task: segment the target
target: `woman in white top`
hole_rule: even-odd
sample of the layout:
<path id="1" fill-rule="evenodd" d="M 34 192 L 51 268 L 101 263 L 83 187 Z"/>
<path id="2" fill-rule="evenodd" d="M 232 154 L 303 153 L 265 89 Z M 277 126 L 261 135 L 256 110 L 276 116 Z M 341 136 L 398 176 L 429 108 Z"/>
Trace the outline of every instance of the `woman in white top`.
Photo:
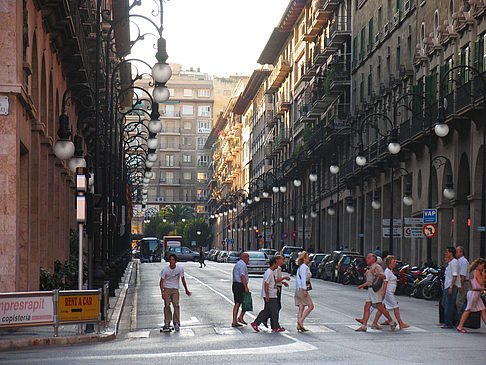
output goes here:
<path id="1" fill-rule="evenodd" d="M 314 308 L 312 300 L 307 291 L 311 289 L 310 284 L 311 273 L 309 268 L 307 265 L 309 261 L 309 255 L 305 250 L 298 256 L 297 261 L 298 269 L 296 275 L 296 289 L 294 298 L 295 300 L 295 305 L 299 307 L 297 322 L 297 331 L 309 331 L 303 327 L 303 323 L 305 319 L 310 313 Z M 305 311 L 305 306 L 307 308 Z"/>
<path id="2" fill-rule="evenodd" d="M 396 265 L 396 260 L 394 256 L 388 255 L 385 259 L 386 268 L 384 273 L 385 277 L 383 287 L 383 303 L 386 309 L 389 310 L 393 309 L 396 318 L 398 322 L 401 330 L 410 326 L 404 323 L 401 318 L 399 312 L 399 306 L 394 294 L 396 289 L 397 283 L 397 277 L 394 275 L 393 270 Z M 378 322 L 381 312 L 378 312 L 372 325 L 378 326 Z M 389 325 L 390 321 L 388 320 L 380 324 L 385 325 Z"/>

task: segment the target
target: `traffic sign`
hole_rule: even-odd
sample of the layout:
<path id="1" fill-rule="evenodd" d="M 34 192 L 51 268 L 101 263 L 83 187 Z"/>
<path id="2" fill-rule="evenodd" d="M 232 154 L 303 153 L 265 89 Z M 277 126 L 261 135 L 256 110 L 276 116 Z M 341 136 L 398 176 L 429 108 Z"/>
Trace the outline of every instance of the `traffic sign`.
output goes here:
<path id="1" fill-rule="evenodd" d="M 407 226 L 405 227 L 404 228 L 404 237 L 409 238 L 422 238 L 423 236 L 423 228 L 421 227 L 411 226 Z"/>
<path id="2" fill-rule="evenodd" d="M 401 218 L 397 218 L 393 219 L 393 226 L 396 227 L 400 227 L 402 226 L 402 222 Z M 384 226 L 390 226 L 390 219 L 383 219 L 382 224 Z"/>
<path id="3" fill-rule="evenodd" d="M 402 228 L 400 227 L 393 227 L 393 237 L 397 238 L 401 238 L 402 236 Z M 383 227 L 382 229 L 383 234 L 383 238 L 389 238 L 390 236 L 390 227 Z"/>
<path id="4" fill-rule="evenodd" d="M 423 233 L 426 238 L 433 238 L 437 233 L 437 227 L 434 225 L 436 224 L 425 224 L 423 227 Z"/>
<path id="5" fill-rule="evenodd" d="M 421 217 L 405 217 L 404 220 L 405 225 L 422 225 L 423 223 L 423 218 Z"/>
<path id="6" fill-rule="evenodd" d="M 284 239 L 288 238 L 288 233 L 287 232 L 283 232 L 282 234 L 282 238 Z"/>
<path id="7" fill-rule="evenodd" d="M 291 236 L 294 240 L 295 239 L 299 236 L 298 235 L 297 231 L 292 231 Z"/>
<path id="8" fill-rule="evenodd" d="M 425 209 L 423 212 L 423 223 L 426 224 L 430 223 L 434 224 L 437 223 L 437 209 Z"/>
<path id="9" fill-rule="evenodd" d="M 271 239 L 274 240 L 275 239 L 275 235 L 273 232 L 271 235 Z"/>

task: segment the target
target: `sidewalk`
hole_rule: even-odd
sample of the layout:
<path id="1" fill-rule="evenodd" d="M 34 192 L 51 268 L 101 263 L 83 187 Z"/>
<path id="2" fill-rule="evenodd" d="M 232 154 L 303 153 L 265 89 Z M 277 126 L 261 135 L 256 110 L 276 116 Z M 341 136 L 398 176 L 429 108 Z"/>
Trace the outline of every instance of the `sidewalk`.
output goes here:
<path id="1" fill-rule="evenodd" d="M 54 337 L 54 328 L 51 326 L 35 326 L 11 328 L 0 328 L 0 351 L 17 349 L 34 346 L 76 344 L 94 342 L 103 342 L 112 340 L 116 338 L 127 291 L 131 278 L 136 275 L 137 269 L 139 262 L 136 260 L 129 263 L 122 278 L 120 285 L 120 289 L 115 289 L 115 297 L 109 297 L 108 321 L 105 328 L 100 328 L 100 334 L 97 333 L 97 325 L 95 324 L 93 333 L 88 333 L 78 334 L 78 329 L 79 325 L 63 325 L 59 326 L 58 337 Z"/>

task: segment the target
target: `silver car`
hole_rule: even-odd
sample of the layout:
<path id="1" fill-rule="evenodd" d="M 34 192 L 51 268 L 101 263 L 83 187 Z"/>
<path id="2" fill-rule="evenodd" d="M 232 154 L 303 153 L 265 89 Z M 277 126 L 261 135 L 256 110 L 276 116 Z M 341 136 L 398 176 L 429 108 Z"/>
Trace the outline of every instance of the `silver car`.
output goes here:
<path id="1" fill-rule="evenodd" d="M 269 261 L 268 257 L 264 252 L 258 251 L 246 251 L 249 255 L 249 262 L 247 266 L 249 275 L 250 274 L 263 274 L 269 267 Z"/>
<path id="2" fill-rule="evenodd" d="M 235 263 L 239 261 L 240 257 L 240 252 L 236 251 L 230 251 L 228 255 L 225 259 L 227 263 Z"/>

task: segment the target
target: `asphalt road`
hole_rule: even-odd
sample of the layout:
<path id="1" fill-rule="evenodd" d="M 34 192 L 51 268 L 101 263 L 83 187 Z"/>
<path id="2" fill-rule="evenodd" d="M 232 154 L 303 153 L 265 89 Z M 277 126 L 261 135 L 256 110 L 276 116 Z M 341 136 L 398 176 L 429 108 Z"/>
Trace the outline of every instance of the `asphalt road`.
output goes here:
<path id="1" fill-rule="evenodd" d="M 165 263 L 141 264 L 139 278 L 132 283 L 125 308 L 120 332 L 116 340 L 111 342 L 60 347 L 34 348 L 20 351 L 0 353 L 0 364 L 205 364 L 263 364 L 280 363 L 299 364 L 303 363 L 316 364 L 376 364 L 380 363 L 411 364 L 486 364 L 486 326 L 463 335 L 453 330 L 444 330 L 437 326 L 438 318 L 437 302 L 399 296 L 402 318 L 412 326 L 408 329 L 392 332 L 386 328 L 382 331 L 368 329 L 367 334 L 353 331 L 358 325 L 354 318 L 362 315 L 365 293 L 354 286 L 345 286 L 320 280 L 313 280 L 312 298 L 316 307 L 305 323 L 310 332 L 301 334 L 296 331 L 296 310 L 293 297 L 294 282 L 292 277 L 290 288 L 284 290 L 280 324 L 289 331 L 277 334 L 261 328 L 262 332 L 256 333 L 249 325 L 236 330 L 231 327 L 232 315 L 231 273 L 233 265 L 208 262 L 206 268 L 200 269 L 198 263 L 180 263 L 185 269 L 187 282 L 192 295 L 188 298 L 181 290 L 181 331 L 177 333 L 160 333 L 159 329 L 163 322 L 163 311 L 161 295 L 158 285 L 159 272 Z M 250 288 L 253 293 L 254 311 L 246 316 L 247 323 L 251 321 L 263 306 L 263 301 L 259 296 L 263 276 L 250 276 Z"/>

